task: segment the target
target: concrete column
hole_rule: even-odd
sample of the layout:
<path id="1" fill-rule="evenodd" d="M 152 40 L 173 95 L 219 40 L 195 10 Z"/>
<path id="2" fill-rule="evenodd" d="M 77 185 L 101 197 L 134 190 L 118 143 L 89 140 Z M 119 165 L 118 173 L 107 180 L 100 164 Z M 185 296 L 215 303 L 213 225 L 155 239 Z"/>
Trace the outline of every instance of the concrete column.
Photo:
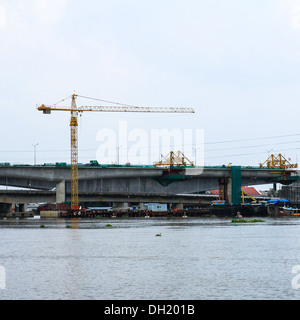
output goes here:
<path id="1" fill-rule="evenodd" d="M 228 202 L 232 204 L 238 205 L 241 204 L 241 167 L 239 166 L 232 166 L 231 169 L 231 178 L 229 178 L 228 185 Z"/>
<path id="2" fill-rule="evenodd" d="M 229 204 L 231 204 L 233 199 L 232 198 L 232 178 L 228 178 L 227 189 L 227 200 Z"/>
<path id="3" fill-rule="evenodd" d="M 65 180 L 63 180 L 61 181 L 56 183 L 56 203 L 64 203 L 62 202 L 66 201 L 66 191 Z"/>
<path id="4" fill-rule="evenodd" d="M 16 211 L 16 203 L 12 203 L 10 208 L 10 212 L 13 213 Z"/>
<path id="5" fill-rule="evenodd" d="M 12 212 L 12 204 L 10 203 L 1 203 L 0 208 L 0 215 L 1 217 L 5 217 L 7 214 Z"/>
<path id="6" fill-rule="evenodd" d="M 182 203 L 178 203 L 178 205 L 177 203 L 175 208 L 179 210 L 183 210 L 183 204 Z"/>
<path id="7" fill-rule="evenodd" d="M 113 208 L 126 209 L 128 209 L 129 205 L 129 203 L 125 203 L 119 202 L 121 203 L 117 202 L 114 202 L 113 204 Z"/>
<path id="8" fill-rule="evenodd" d="M 8 212 L 6 213 L 6 217 L 13 217 L 17 214 L 15 213 L 16 209 L 16 204 L 14 203 L 10 203 L 12 204 L 9 204 L 8 208 Z"/>
<path id="9" fill-rule="evenodd" d="M 19 205 L 19 212 L 26 212 L 27 210 L 27 204 L 26 203 L 22 204 L 24 203 L 20 204 Z"/>

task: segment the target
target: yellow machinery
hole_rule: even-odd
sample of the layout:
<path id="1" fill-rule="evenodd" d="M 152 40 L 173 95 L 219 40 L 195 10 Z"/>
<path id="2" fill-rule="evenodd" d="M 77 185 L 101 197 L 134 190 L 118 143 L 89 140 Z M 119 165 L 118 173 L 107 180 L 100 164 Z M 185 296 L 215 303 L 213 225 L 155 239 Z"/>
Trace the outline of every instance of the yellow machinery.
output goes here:
<path id="1" fill-rule="evenodd" d="M 245 191 L 242 189 L 241 188 L 242 200 L 243 205 L 245 202 L 245 195 L 246 195 L 254 201 L 257 202 L 259 201 L 253 197 Z"/>
<path id="2" fill-rule="evenodd" d="M 172 151 L 169 154 L 160 161 L 156 163 L 155 162 L 155 166 L 167 166 L 171 167 L 176 166 L 185 166 L 187 165 L 194 166 L 193 162 L 191 161 L 186 157 L 184 155 L 181 151 L 179 151 L 176 153 Z"/>
<path id="3" fill-rule="evenodd" d="M 192 113 L 196 112 L 191 108 L 171 107 L 143 107 L 131 106 L 118 103 L 116 102 L 117 106 L 85 106 L 77 107 L 76 102 L 77 97 L 92 99 L 92 98 L 81 96 L 74 94 L 70 97 L 72 98 L 71 107 L 63 107 L 56 104 L 51 106 L 44 105 L 44 104 L 37 108 L 39 111 L 43 111 L 44 114 L 49 114 L 53 111 L 71 111 L 71 119 L 70 123 L 71 133 L 71 210 L 77 211 L 79 209 L 78 186 L 78 124 L 77 120 L 78 114 L 86 111 L 107 112 L 141 112 L 172 113 Z M 93 100 L 103 101 L 104 100 L 94 99 Z M 67 99 L 61 100 L 63 101 Z"/>
<path id="4" fill-rule="evenodd" d="M 288 169 L 293 168 L 298 168 L 298 164 L 291 164 L 282 154 L 276 155 L 272 154 L 265 162 L 260 164 L 260 167 L 266 167 L 264 166 L 271 168 L 284 168 Z"/>

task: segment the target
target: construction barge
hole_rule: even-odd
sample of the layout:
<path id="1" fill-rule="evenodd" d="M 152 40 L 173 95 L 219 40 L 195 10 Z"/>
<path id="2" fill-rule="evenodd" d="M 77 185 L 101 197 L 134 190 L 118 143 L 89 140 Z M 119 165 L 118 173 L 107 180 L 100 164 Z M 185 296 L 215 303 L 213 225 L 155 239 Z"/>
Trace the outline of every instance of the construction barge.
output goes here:
<path id="1" fill-rule="evenodd" d="M 158 217 L 190 217 L 209 216 L 210 214 L 209 208 L 201 208 L 203 209 L 187 210 L 172 210 L 162 211 L 140 210 L 127 210 L 123 209 L 117 210 L 107 210 L 103 209 L 87 210 L 73 211 L 69 210 L 65 211 L 40 211 L 40 216 L 43 218 L 70 218 L 74 217 L 79 218 L 130 218 L 143 217 L 147 218 Z"/>
<path id="2" fill-rule="evenodd" d="M 293 208 L 293 207 L 288 200 L 271 200 L 264 204 L 248 204 L 232 205 L 228 204 L 214 205 L 207 205 L 200 208 L 169 209 L 165 210 L 144 210 L 130 207 L 128 208 L 107 208 L 91 207 L 85 208 L 75 211 L 71 210 L 69 205 L 63 204 L 57 205 L 53 203 L 45 205 L 34 212 L 25 213 L 3 214 L 2 218 L 4 217 L 11 218 L 18 217 L 23 218 L 28 217 L 39 216 L 42 218 L 158 218 L 162 217 L 167 218 L 175 218 L 180 217 L 184 218 L 191 217 L 235 217 L 239 214 L 245 217 L 262 217 L 271 216 L 269 217 L 283 216 L 282 212 L 284 208 Z"/>
<path id="3" fill-rule="evenodd" d="M 259 216 L 267 216 L 268 214 L 267 206 L 239 205 L 230 205 L 214 206 L 208 205 L 208 206 L 195 209 L 179 209 L 157 210 L 156 211 L 150 210 L 132 210 L 131 208 L 125 209 L 104 209 L 94 208 L 82 209 L 77 211 L 73 211 L 69 209 L 65 210 L 41 210 L 39 213 L 42 218 L 70 218 L 74 217 L 81 218 L 133 218 L 142 217 L 146 218 L 171 217 L 213 217 L 234 217 L 239 211 L 244 217 Z"/>

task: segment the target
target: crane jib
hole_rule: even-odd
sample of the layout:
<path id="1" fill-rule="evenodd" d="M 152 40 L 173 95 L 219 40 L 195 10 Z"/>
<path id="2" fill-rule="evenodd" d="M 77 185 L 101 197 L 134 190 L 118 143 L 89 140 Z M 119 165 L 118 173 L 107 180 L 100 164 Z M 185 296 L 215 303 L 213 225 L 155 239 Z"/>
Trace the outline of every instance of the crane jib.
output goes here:
<path id="1" fill-rule="evenodd" d="M 51 114 L 51 111 L 68 111 L 73 112 L 71 111 L 83 112 L 87 111 L 96 112 L 144 112 L 165 113 L 195 113 L 194 108 L 174 107 L 136 107 L 114 106 L 85 106 L 77 107 L 75 110 L 69 107 L 58 107 L 54 106 L 50 107 L 43 105 L 41 107 L 37 107 L 39 111 L 43 111 L 44 114 Z"/>

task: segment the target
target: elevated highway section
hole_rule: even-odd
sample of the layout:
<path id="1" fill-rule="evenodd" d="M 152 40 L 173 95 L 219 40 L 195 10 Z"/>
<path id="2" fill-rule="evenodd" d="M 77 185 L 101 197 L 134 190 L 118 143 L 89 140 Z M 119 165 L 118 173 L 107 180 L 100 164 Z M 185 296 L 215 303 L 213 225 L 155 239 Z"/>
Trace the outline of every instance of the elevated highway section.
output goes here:
<path id="1" fill-rule="evenodd" d="M 273 183 L 290 184 L 299 179 L 298 171 L 282 168 L 270 168 L 234 166 L 230 167 L 225 166 L 211 167 L 178 167 L 168 168 L 149 166 L 134 166 L 100 165 L 96 166 L 90 165 L 80 165 L 78 171 L 79 189 L 79 193 L 109 194 L 146 195 L 146 194 L 159 195 L 193 194 L 223 187 L 225 191 L 228 202 L 239 202 L 241 186 L 255 185 Z M 8 164 L 0 165 L 0 185 L 18 187 L 41 190 L 56 190 L 56 202 L 60 203 L 66 200 L 66 194 L 70 192 L 71 171 L 69 164 L 58 164 L 54 165 L 38 165 L 34 166 L 24 165 L 14 165 L 12 166 Z"/>

